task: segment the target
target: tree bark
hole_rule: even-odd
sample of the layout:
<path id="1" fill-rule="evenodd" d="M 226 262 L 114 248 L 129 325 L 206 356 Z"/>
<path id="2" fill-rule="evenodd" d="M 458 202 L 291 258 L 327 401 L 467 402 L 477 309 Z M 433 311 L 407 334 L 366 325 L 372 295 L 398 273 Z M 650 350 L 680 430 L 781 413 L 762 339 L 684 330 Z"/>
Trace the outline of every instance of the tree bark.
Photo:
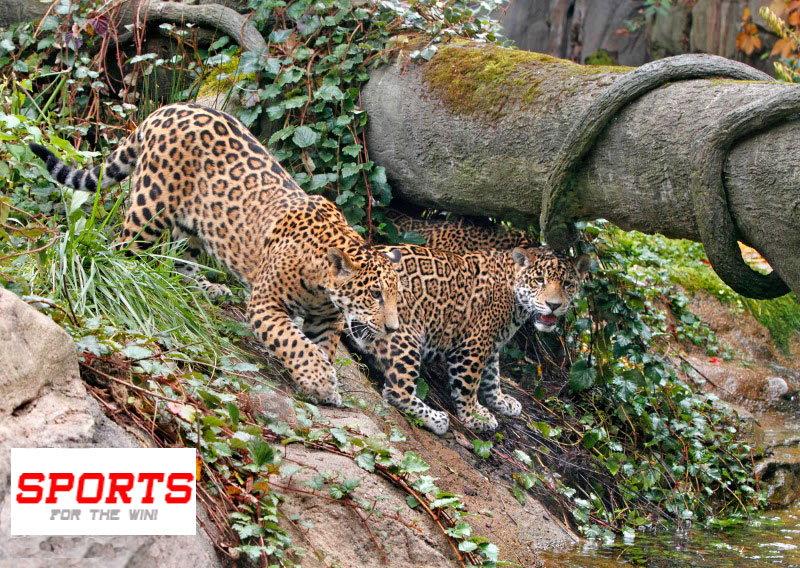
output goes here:
<path id="1" fill-rule="evenodd" d="M 385 66 L 374 71 L 362 97 L 369 117 L 368 142 L 371 158 L 386 168 L 396 194 L 415 203 L 461 213 L 538 222 L 544 188 L 553 162 L 571 127 L 587 106 L 628 68 L 586 68 L 539 54 L 515 52 L 491 46 L 462 45 L 442 48 L 429 63 Z M 606 218 L 623 228 L 680 238 L 701 239 L 690 189 L 690 173 L 696 152 L 729 112 L 752 101 L 798 87 L 765 81 L 692 80 L 676 82 L 651 92 L 621 110 L 601 134 L 575 174 L 573 188 L 578 199 L 572 200 L 568 216 L 580 219 Z M 800 129 L 797 121 L 788 121 L 738 141 L 724 160 L 723 179 L 730 210 L 741 240 L 757 248 L 794 292 L 800 294 L 800 195 L 797 168 L 800 152 L 796 144 Z"/>

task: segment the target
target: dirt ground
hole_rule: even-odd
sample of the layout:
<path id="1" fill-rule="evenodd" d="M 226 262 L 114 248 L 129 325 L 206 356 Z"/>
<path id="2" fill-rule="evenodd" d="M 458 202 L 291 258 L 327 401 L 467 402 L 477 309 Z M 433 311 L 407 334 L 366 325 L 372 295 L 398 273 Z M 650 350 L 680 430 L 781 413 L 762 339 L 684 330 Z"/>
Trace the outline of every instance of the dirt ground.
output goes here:
<path id="1" fill-rule="evenodd" d="M 688 308 L 714 331 L 721 346 L 729 346 L 732 358 L 726 361 L 721 357 L 710 357 L 701 346 L 680 345 L 686 352 L 686 357 L 697 372 L 695 376 L 705 381 L 704 388 L 726 401 L 742 405 L 752 411 L 762 411 L 770 408 L 781 410 L 800 410 L 800 399 L 797 394 L 800 389 L 800 340 L 796 333 L 790 344 L 789 353 L 785 354 L 776 348 L 770 338 L 769 331 L 748 312 L 735 313 L 711 295 L 700 290 L 694 296 Z"/>

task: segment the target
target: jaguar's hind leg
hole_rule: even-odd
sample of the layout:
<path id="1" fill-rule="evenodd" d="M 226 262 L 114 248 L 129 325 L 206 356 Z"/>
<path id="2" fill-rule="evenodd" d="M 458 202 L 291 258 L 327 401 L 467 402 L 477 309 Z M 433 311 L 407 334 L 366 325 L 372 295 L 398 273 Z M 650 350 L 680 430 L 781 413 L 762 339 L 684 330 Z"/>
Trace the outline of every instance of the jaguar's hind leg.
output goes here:
<path id="1" fill-rule="evenodd" d="M 156 210 L 143 206 L 131 206 L 126 214 L 121 233 L 116 239 L 115 248 L 119 249 L 127 247 L 133 254 L 147 249 L 160 238 L 168 226 L 163 210 Z"/>
<path id="2" fill-rule="evenodd" d="M 385 338 L 376 341 L 376 346 L 379 362 L 384 370 L 385 381 L 382 395 L 389 403 L 402 410 L 420 419 L 425 427 L 438 435 L 443 435 L 449 428 L 449 416 L 444 412 L 435 410 L 423 402 L 416 394 L 416 380 L 419 375 L 420 361 L 420 353 L 417 341 L 409 335 L 401 332 L 395 332 Z"/>
<path id="3" fill-rule="evenodd" d="M 499 353 L 493 353 L 485 367 L 482 376 L 479 391 L 479 399 L 489 408 L 506 416 L 516 416 L 520 414 L 522 410 L 522 406 L 519 401 L 501 391 L 500 386 L 499 357 Z"/>
<path id="4" fill-rule="evenodd" d="M 198 266 L 199 258 L 203 251 L 203 246 L 200 240 L 178 227 L 173 227 L 171 231 L 171 235 L 173 239 L 188 239 L 186 247 L 181 255 L 187 261 L 177 260 L 175 263 L 175 270 L 184 276 L 193 279 L 198 285 L 212 300 L 222 296 L 233 296 L 230 290 L 226 285 L 211 282 L 203 275 Z"/>

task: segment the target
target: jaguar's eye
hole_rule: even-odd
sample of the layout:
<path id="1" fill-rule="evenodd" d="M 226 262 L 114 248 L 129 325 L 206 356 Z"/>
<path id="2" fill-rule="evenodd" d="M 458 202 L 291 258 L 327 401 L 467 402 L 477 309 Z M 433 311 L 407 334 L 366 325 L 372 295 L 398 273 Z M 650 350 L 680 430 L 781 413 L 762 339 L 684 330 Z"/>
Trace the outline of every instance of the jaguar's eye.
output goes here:
<path id="1" fill-rule="evenodd" d="M 370 293 L 374 299 L 379 299 L 382 297 L 382 293 L 380 289 L 372 289 Z"/>
<path id="2" fill-rule="evenodd" d="M 540 286 L 544 285 L 545 281 L 545 279 L 541 277 L 538 277 L 533 280 Z"/>

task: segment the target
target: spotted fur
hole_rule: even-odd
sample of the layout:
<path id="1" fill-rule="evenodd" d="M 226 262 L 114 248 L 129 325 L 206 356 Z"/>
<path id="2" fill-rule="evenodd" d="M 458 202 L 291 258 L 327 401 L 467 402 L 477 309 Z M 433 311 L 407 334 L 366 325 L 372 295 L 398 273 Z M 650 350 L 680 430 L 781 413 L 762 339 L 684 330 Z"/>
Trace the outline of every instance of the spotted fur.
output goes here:
<path id="1" fill-rule="evenodd" d="M 529 248 L 538 247 L 540 243 L 535 239 L 522 230 L 501 225 L 481 224 L 466 218 L 444 218 L 440 217 L 424 218 L 412 217 L 396 210 L 388 210 L 386 216 L 399 229 L 401 234 L 408 231 L 417 233 L 425 238 L 425 246 L 459 253 L 470 251 L 488 249 L 511 249 L 515 247 L 525 247 Z"/>
<path id="2" fill-rule="evenodd" d="M 501 392 L 498 352 L 522 324 L 532 316 L 539 331 L 553 331 L 559 317 L 566 312 L 588 267 L 587 256 L 574 261 L 546 248 L 517 248 L 505 251 L 488 250 L 459 254 L 412 245 L 401 245 L 402 259 L 398 265 L 402 284 L 398 300 L 400 328 L 389 336 L 374 338 L 367 334 L 350 334 L 358 350 L 369 357 L 383 372 L 385 379 L 383 395 L 391 404 L 421 419 L 425 427 L 440 435 L 448 430 L 449 422 L 447 413 L 432 409 L 416 396 L 416 381 L 421 361 L 442 358 L 447 366 L 450 392 L 459 418 L 468 428 L 482 432 L 494 431 L 498 423 L 489 409 L 508 416 L 520 414 L 521 404 L 513 398 Z"/>
<path id="3" fill-rule="evenodd" d="M 390 260 L 398 261 L 397 253 L 387 250 L 387 257 L 366 245 L 333 204 L 319 196 L 308 196 L 239 121 L 222 112 L 192 104 L 167 105 L 151 114 L 106 160 L 103 169 L 79 170 L 61 162 L 43 146 L 31 144 L 33 151 L 44 160 L 53 178 L 76 189 L 96 190 L 99 181 L 103 189 L 132 175 L 130 203 L 118 243 L 132 242 L 134 250 L 154 242 L 167 230 L 175 238 L 188 238 L 187 256 L 195 262 L 203 248 L 251 289 L 248 313 L 253 329 L 268 350 L 280 360 L 303 391 L 322 402 L 337 405 L 342 402 L 331 363 L 343 326 L 365 329 L 379 338 L 398 327 L 396 300 L 398 278 Z M 199 277 L 200 283 L 213 297 L 228 290 Z M 181 263 L 178 269 L 185 274 L 197 276 L 196 263 Z M 298 316 L 304 319 L 300 328 L 291 319 Z"/>

